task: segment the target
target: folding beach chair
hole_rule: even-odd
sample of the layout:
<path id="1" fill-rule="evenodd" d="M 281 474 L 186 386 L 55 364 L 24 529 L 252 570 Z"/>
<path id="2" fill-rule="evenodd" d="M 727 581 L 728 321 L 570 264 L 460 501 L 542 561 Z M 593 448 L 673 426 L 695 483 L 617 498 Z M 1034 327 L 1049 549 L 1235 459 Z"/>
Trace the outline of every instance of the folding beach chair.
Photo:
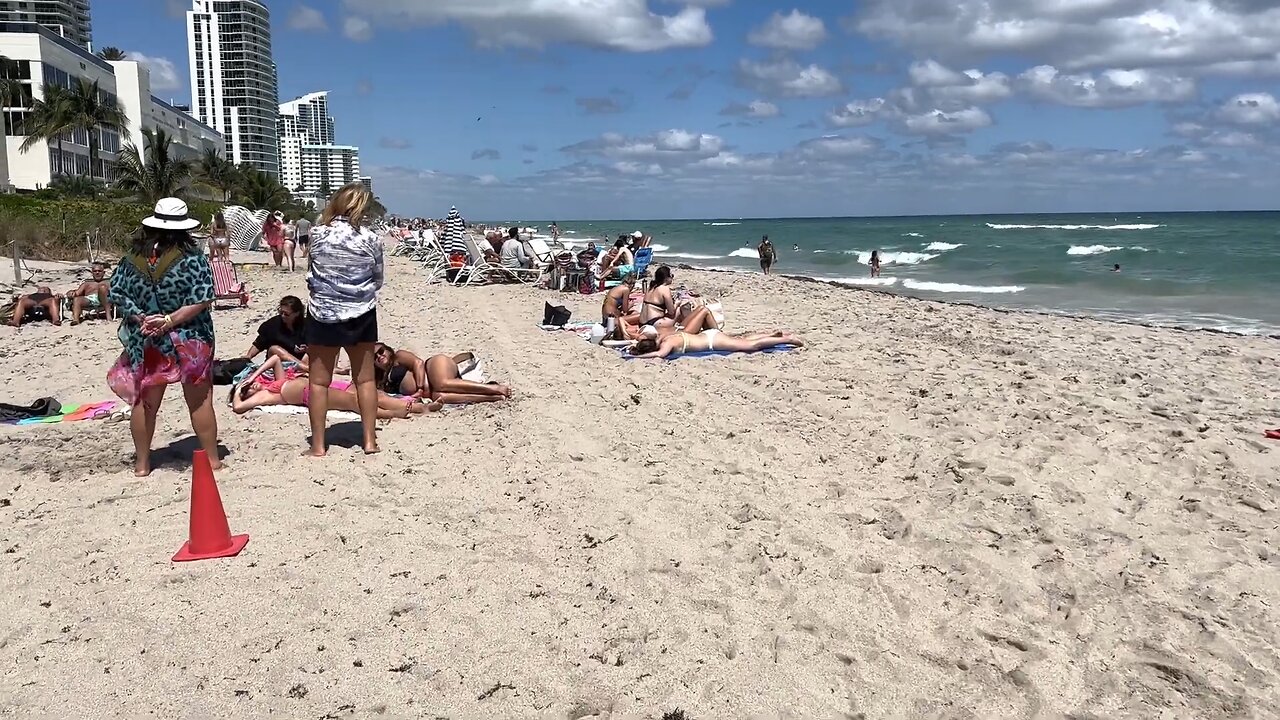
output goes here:
<path id="1" fill-rule="evenodd" d="M 215 307 L 222 301 L 238 301 L 240 307 L 248 306 L 249 298 L 246 285 L 239 281 L 235 266 L 229 260 L 217 259 L 210 262 L 213 274 L 215 293 Z"/>
<path id="2" fill-rule="evenodd" d="M 652 262 L 653 256 L 653 250 L 649 247 L 637 249 L 634 255 L 634 261 L 633 270 L 637 278 L 641 283 L 642 289 L 647 291 L 648 285 L 647 271 Z"/>
<path id="3" fill-rule="evenodd" d="M 456 270 L 457 273 L 451 283 L 456 286 L 466 286 L 487 284 L 492 281 L 495 276 L 503 271 L 500 265 L 495 265 L 488 262 L 475 237 L 468 233 L 464 238 L 468 252 L 468 257 L 465 265 L 460 268 L 448 267 L 445 272 Z"/>
<path id="4" fill-rule="evenodd" d="M 580 265 L 573 251 L 565 250 L 556 255 L 554 265 L 551 285 L 552 289 L 567 291 L 577 291 L 587 275 L 588 270 Z"/>

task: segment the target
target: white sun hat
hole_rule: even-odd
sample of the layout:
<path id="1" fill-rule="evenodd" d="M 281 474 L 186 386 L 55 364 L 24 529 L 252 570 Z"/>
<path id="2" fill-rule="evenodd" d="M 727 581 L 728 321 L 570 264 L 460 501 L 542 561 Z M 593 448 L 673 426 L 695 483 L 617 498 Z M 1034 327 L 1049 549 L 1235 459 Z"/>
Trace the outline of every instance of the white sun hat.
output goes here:
<path id="1" fill-rule="evenodd" d="M 195 229 L 202 224 L 199 220 L 190 217 L 187 205 L 182 199 L 170 197 L 159 200 L 154 207 L 153 215 L 141 220 L 144 226 L 158 229 L 189 230 Z"/>
<path id="2" fill-rule="evenodd" d="M 643 239 L 644 235 L 642 231 L 638 230 L 632 233 L 632 237 L 636 239 Z"/>

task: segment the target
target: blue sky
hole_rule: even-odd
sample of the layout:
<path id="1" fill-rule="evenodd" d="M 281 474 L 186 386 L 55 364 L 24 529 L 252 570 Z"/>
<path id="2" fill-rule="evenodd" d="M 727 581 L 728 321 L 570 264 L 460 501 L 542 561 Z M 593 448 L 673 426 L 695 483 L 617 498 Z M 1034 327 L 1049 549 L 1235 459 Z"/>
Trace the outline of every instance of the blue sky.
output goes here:
<path id="1" fill-rule="evenodd" d="M 742 0 L 270 0 L 281 100 L 329 89 L 339 143 L 360 145 L 362 164 L 385 203 L 397 212 L 441 216 L 453 203 L 475 218 L 645 218 L 1159 210 L 1271 209 L 1280 188 L 1280 7 L 1268 0 L 821 0 L 780 4 Z M 184 3 L 177 0 L 96 0 L 93 7 L 96 46 L 117 45 L 151 64 L 158 95 L 189 99 Z"/>

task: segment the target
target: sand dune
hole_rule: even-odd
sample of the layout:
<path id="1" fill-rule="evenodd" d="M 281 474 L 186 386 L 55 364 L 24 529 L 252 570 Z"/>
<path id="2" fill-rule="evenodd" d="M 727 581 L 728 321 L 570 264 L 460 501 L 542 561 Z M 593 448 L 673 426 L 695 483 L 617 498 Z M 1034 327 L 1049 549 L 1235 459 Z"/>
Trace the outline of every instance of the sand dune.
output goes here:
<path id="1" fill-rule="evenodd" d="M 330 459 L 304 463 L 305 418 L 218 413 L 228 466 L 218 477 L 233 529 L 253 537 L 239 558 L 183 565 L 168 561 L 186 535 L 190 426 L 176 392 L 161 414 L 159 470 L 146 481 L 131 477 L 127 425 L 98 422 L 0 430 L 0 715 L 64 716 L 509 717 L 658 717 L 679 707 L 691 717 L 1202 718 L 1280 716 L 1276 505 L 1280 442 L 1262 440 L 1261 429 L 1280 425 L 1280 390 L 1274 382 L 1276 342 L 948 306 L 781 279 L 680 271 L 679 280 L 723 300 L 732 329 L 792 328 L 813 344 L 807 352 L 659 364 L 626 362 L 569 334 L 537 330 L 545 299 L 565 299 L 578 318 L 595 318 L 600 300 L 514 287 L 427 288 L 409 264 L 396 260 L 379 316 L 387 341 L 423 352 L 478 351 L 492 376 L 516 388 L 512 403 L 456 409 L 383 428 L 381 457 L 360 456 L 354 426 L 339 425 Z M 0 329 L 0 400 L 25 403 L 45 394 L 73 403 L 108 398 L 104 372 L 120 350 L 111 325 Z M 279 294 L 304 294 L 301 273 L 248 272 L 255 305 L 216 314 L 221 354 L 239 354 Z"/>

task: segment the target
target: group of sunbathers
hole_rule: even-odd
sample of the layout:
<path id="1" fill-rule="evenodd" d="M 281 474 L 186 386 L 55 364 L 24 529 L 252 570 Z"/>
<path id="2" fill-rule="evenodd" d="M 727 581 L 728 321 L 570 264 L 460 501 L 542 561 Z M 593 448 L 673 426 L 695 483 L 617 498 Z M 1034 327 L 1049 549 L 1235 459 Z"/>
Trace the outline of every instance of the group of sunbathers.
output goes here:
<path id="1" fill-rule="evenodd" d="M 621 282 L 606 293 L 602 306 L 602 321 L 607 339 L 632 343 L 628 351 L 634 356 L 644 358 L 665 358 L 688 353 L 712 351 L 737 352 L 752 352 L 783 345 L 803 346 L 804 342 L 791 333 L 783 331 L 734 335 L 723 332 L 714 312 L 709 307 L 690 304 L 678 304 L 671 287 L 675 275 L 667 265 L 656 269 L 649 289 L 642 294 L 639 310 L 632 308 L 636 277 L 632 274 L 625 275 Z"/>
<path id="2" fill-rule="evenodd" d="M 71 325 L 78 325 L 84 320 L 86 312 L 99 313 L 107 320 L 114 320 L 114 311 L 108 301 L 109 281 L 106 276 L 107 268 L 106 263 L 94 262 L 91 268 L 91 278 L 82 283 L 68 294 L 55 293 L 49 286 L 38 286 L 34 292 L 20 295 L 14 299 L 12 312 L 7 322 L 16 328 L 27 322 L 45 320 L 56 326 L 62 325 L 64 301 L 69 300 L 72 317 Z"/>
<path id="3" fill-rule="evenodd" d="M 378 416 L 383 419 L 407 418 L 417 414 L 437 411 L 447 404 L 459 405 L 502 401 L 512 397 L 508 386 L 492 382 L 478 382 L 463 378 L 464 368 L 474 365 L 475 357 L 470 353 L 451 355 L 438 354 L 425 359 L 408 350 L 397 350 L 384 343 L 378 343 L 374 353 L 375 375 L 379 390 Z M 265 362 L 232 388 L 229 400 L 234 411 L 241 415 L 257 407 L 276 405 L 308 406 L 309 397 L 308 359 L 305 341 L 305 308 L 299 297 L 287 296 L 280 301 L 278 315 L 260 324 L 257 336 L 242 358 L 250 361 L 265 352 L 267 356 Z M 329 407 L 334 410 L 358 412 L 353 383 L 335 379 L 330 384 Z M 349 375 L 350 370 L 339 368 L 337 374 Z"/>

